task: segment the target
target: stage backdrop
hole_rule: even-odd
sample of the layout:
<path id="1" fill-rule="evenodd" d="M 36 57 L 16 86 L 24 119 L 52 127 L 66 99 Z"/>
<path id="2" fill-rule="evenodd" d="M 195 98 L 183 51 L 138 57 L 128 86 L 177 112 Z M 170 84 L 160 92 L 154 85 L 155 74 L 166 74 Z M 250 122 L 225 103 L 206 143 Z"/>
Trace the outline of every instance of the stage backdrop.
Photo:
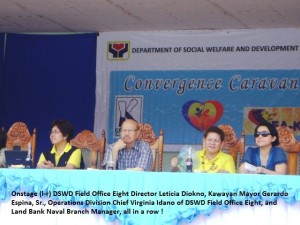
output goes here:
<path id="1" fill-rule="evenodd" d="M 49 136 L 51 122 L 56 119 L 65 119 L 69 120 L 74 124 L 76 134 L 83 129 L 89 129 L 93 131 L 95 102 L 96 62 L 96 33 L 89 33 L 87 34 L 57 34 L 53 35 L 47 34 L 6 34 L 4 39 L 5 46 L 1 52 L 1 59 L 4 55 L 3 73 L 1 68 L 1 85 L 0 126 L 4 126 L 7 130 L 15 122 L 22 121 L 27 124 L 31 133 L 35 127 L 37 130 L 37 151 L 36 158 L 43 151 L 51 147 Z M 0 43 L 3 44 L 0 35 Z"/>
<path id="2" fill-rule="evenodd" d="M 162 32 L 136 32 L 102 33 L 98 39 L 97 62 L 97 76 L 95 122 L 95 129 L 99 134 L 102 128 L 108 128 L 108 142 L 112 142 L 118 138 L 120 123 L 127 118 L 133 118 L 140 122 L 146 122 L 152 124 L 156 133 L 162 127 L 165 132 L 165 144 L 200 144 L 204 130 L 211 125 L 228 124 L 232 125 L 239 137 L 243 129 L 246 133 L 246 145 L 253 145 L 253 128 L 262 121 L 268 121 L 276 125 L 287 125 L 293 129 L 298 138 L 300 133 L 300 62 L 300 29 L 272 29 L 267 30 L 186 31 Z"/>

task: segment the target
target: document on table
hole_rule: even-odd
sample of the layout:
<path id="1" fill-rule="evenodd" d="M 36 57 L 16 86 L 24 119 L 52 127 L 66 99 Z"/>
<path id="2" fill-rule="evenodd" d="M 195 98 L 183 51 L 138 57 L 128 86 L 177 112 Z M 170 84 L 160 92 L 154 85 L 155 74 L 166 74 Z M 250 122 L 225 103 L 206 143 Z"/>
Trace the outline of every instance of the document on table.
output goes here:
<path id="1" fill-rule="evenodd" d="M 256 172 L 257 170 L 255 166 L 249 163 L 245 162 L 244 165 L 245 169 L 250 172 Z"/>

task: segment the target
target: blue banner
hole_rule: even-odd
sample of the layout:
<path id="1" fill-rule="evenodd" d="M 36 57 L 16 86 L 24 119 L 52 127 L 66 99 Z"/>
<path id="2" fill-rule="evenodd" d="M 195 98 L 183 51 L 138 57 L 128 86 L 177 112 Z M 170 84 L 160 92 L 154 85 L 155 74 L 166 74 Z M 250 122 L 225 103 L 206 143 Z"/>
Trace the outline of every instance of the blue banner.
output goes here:
<path id="1" fill-rule="evenodd" d="M 300 70 L 181 70 L 165 70 L 163 71 L 111 71 L 110 76 L 109 127 L 108 134 L 109 142 L 114 141 L 118 136 L 118 130 L 121 123 L 125 118 L 133 118 L 140 122 L 151 123 L 157 134 L 161 128 L 165 133 L 165 143 L 172 144 L 197 144 L 201 142 L 204 130 L 211 125 L 228 124 L 234 127 L 238 137 L 243 132 L 245 123 L 256 123 L 251 118 L 255 115 L 258 122 L 264 119 L 273 122 L 271 117 L 267 118 L 255 114 L 249 115 L 249 107 L 261 109 L 267 107 L 294 107 L 299 111 L 300 103 L 299 98 Z M 300 116 L 296 116 L 285 125 L 289 125 L 299 136 L 300 126 Z M 246 132 L 247 136 L 246 144 L 253 144 L 253 138 L 250 132 Z"/>

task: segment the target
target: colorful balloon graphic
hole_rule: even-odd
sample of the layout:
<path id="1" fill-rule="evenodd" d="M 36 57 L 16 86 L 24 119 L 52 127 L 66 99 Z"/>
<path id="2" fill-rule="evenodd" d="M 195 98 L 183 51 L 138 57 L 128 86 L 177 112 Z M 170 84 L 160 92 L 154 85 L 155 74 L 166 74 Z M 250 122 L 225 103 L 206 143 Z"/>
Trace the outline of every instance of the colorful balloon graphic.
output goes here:
<path id="1" fill-rule="evenodd" d="M 250 121 L 257 125 L 263 122 L 270 122 L 272 119 L 272 114 L 267 111 L 264 109 L 251 109 L 248 114 L 248 117 Z"/>
<path id="2" fill-rule="evenodd" d="M 198 130 L 203 131 L 207 129 L 209 127 L 215 124 L 221 117 L 223 113 L 223 107 L 221 103 L 217 101 L 213 100 L 210 100 L 203 103 L 200 102 L 195 100 L 192 100 L 187 102 L 183 105 L 182 110 L 183 116 L 188 123 L 192 126 Z"/>

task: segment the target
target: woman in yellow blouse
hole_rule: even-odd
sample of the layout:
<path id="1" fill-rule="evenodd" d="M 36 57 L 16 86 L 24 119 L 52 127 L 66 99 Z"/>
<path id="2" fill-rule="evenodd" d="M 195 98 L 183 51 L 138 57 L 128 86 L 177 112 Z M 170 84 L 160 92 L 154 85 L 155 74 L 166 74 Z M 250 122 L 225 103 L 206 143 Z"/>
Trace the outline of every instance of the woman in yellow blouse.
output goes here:
<path id="1" fill-rule="evenodd" d="M 39 168 L 50 169 L 54 168 L 75 169 L 84 168 L 84 165 L 82 157 L 81 150 L 73 146 L 69 143 L 73 136 L 74 130 L 73 125 L 69 122 L 65 120 L 57 120 L 52 123 L 50 135 L 50 139 L 53 145 L 51 149 L 43 152 L 40 156 L 39 161 L 37 167 Z"/>
<path id="2" fill-rule="evenodd" d="M 204 136 L 204 144 L 203 149 L 197 152 L 196 154 L 199 164 L 196 168 L 192 168 L 194 172 L 213 173 L 236 173 L 235 165 L 234 161 L 231 155 L 222 152 L 221 150 L 223 146 L 224 142 L 225 135 L 223 131 L 216 126 L 212 126 L 205 131 Z M 171 162 L 172 167 L 178 167 L 178 158 L 173 158 Z M 172 168 L 173 172 L 176 169 Z"/>

